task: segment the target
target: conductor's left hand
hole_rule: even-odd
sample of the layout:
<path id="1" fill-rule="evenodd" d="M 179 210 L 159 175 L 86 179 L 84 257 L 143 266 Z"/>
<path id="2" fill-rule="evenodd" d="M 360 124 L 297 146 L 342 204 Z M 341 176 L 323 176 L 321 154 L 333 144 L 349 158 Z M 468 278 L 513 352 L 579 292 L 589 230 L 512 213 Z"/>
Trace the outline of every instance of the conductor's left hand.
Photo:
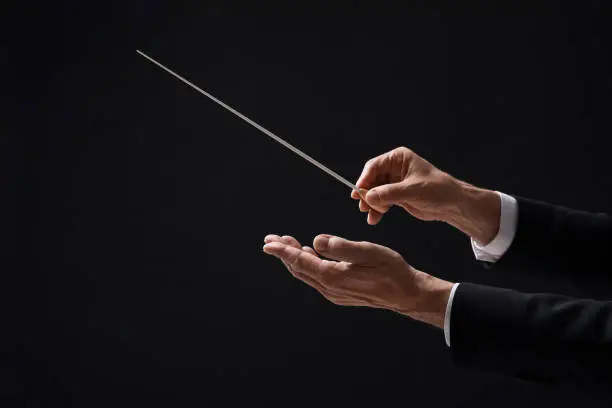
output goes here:
<path id="1" fill-rule="evenodd" d="M 281 259 L 293 276 L 313 287 L 330 301 L 338 305 L 353 306 L 366 306 L 387 309 L 413 317 L 423 313 L 434 313 L 440 310 L 425 310 L 431 308 L 440 309 L 441 307 L 429 301 L 432 297 L 432 290 L 438 294 L 441 287 L 433 282 L 436 278 L 410 266 L 398 252 L 383 246 L 363 241 L 357 242 L 334 236 L 323 234 L 315 238 L 313 244 L 316 251 L 309 247 L 303 247 L 295 238 L 288 236 L 269 235 L 265 237 L 264 251 Z M 329 260 L 322 259 L 319 254 Z"/>

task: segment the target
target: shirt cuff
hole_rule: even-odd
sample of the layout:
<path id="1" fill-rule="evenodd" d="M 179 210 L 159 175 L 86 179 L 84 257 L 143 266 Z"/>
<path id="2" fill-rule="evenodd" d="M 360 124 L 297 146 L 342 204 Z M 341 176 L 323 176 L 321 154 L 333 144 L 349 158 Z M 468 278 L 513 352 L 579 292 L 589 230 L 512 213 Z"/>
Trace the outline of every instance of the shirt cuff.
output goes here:
<path id="1" fill-rule="evenodd" d="M 450 317 L 452 308 L 452 304 L 454 296 L 456 290 L 460 283 L 455 283 L 452 288 L 446 308 L 445 316 L 444 321 L 444 333 L 447 346 L 450 347 L 451 343 L 450 342 Z"/>
<path id="2" fill-rule="evenodd" d="M 510 246 L 516 233 L 516 228 L 518 213 L 518 209 L 517 200 L 513 197 L 497 191 L 496 192 L 500 197 L 501 203 L 500 226 L 498 233 L 494 239 L 484 247 L 477 240 L 471 239 L 472 248 L 476 259 L 489 262 L 495 262 L 503 256 Z"/>

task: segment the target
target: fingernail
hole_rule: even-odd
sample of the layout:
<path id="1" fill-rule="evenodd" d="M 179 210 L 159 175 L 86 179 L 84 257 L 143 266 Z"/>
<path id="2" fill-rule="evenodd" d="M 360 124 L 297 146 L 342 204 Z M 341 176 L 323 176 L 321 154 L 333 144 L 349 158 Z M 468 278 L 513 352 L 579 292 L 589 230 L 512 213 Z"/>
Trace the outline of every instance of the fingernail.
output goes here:
<path id="1" fill-rule="evenodd" d="M 330 237 L 329 235 L 321 235 L 317 241 L 317 246 L 320 251 L 324 251 L 328 249 Z"/>

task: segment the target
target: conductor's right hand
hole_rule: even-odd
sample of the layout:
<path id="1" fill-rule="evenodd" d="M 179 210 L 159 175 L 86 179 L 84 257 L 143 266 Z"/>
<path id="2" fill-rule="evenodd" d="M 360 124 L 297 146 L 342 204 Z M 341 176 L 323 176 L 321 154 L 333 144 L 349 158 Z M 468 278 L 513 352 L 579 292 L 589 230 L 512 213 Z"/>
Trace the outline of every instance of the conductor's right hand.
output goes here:
<path id="1" fill-rule="evenodd" d="M 356 184 L 360 191 L 352 190 L 351 198 L 359 200 L 359 207 L 362 212 L 368 212 L 368 223 L 372 225 L 377 224 L 388 210 L 394 205 L 401 207 L 418 219 L 427 221 L 436 220 L 443 221 L 456 206 L 460 193 L 462 182 L 442 171 L 406 147 L 399 147 L 367 161 L 360 177 Z"/>

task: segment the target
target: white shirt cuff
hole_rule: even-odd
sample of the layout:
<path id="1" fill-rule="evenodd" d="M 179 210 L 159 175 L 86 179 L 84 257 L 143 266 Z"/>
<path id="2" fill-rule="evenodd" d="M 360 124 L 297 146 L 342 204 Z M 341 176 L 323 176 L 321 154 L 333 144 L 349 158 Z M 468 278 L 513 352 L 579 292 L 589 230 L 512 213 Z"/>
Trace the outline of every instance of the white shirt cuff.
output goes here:
<path id="1" fill-rule="evenodd" d="M 500 228 L 495 238 L 488 245 L 484 246 L 472 238 L 471 243 L 476 259 L 489 262 L 495 262 L 503 256 L 510 246 L 516 233 L 517 215 L 518 209 L 517 200 L 513 197 L 500 192 L 496 191 L 500 197 L 501 203 Z"/>
<path id="2" fill-rule="evenodd" d="M 450 320 L 451 316 L 452 304 L 454 296 L 456 290 L 460 283 L 455 283 L 452 288 L 446 308 L 445 316 L 444 321 L 444 333 L 447 346 L 450 347 Z"/>

